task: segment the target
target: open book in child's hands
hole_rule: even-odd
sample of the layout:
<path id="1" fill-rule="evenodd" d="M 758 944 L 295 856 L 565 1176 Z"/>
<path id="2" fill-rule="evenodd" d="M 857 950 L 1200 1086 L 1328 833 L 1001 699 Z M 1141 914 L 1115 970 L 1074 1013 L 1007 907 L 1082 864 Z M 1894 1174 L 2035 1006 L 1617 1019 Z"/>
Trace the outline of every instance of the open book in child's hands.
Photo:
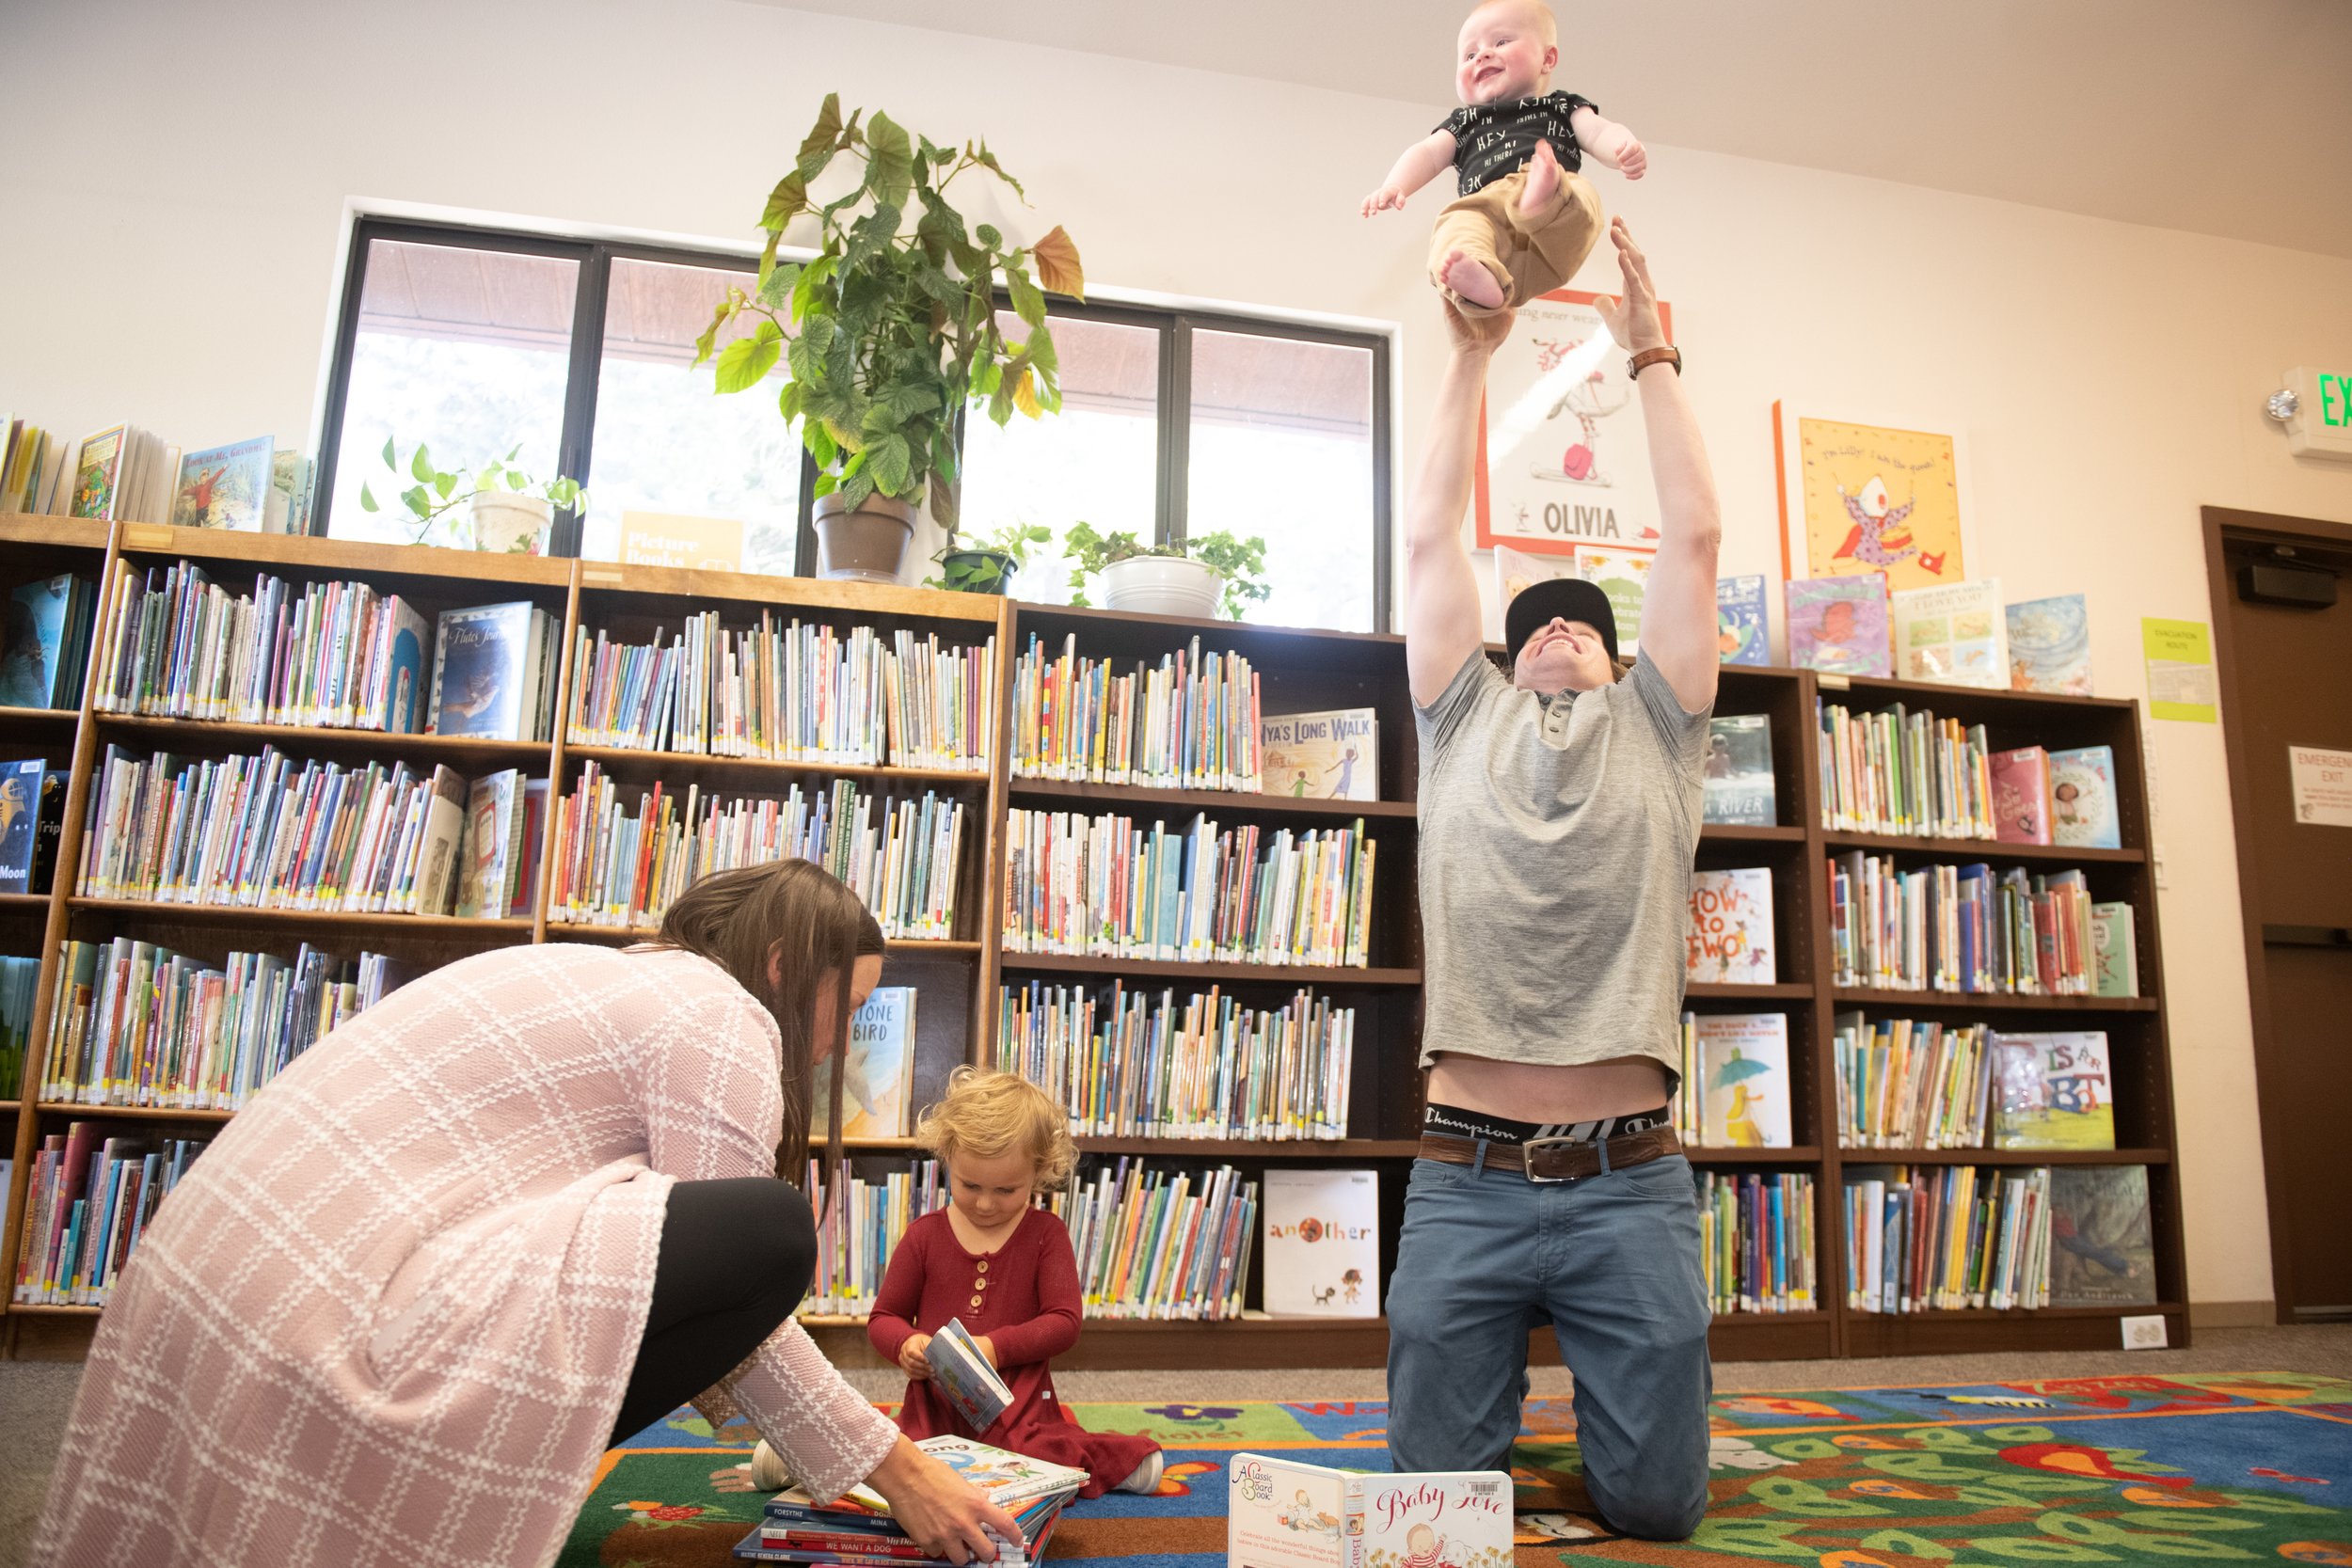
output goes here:
<path id="1" fill-rule="evenodd" d="M 924 1354 L 932 1370 L 932 1380 L 975 1433 L 986 1432 L 1012 1402 L 1012 1392 L 959 1321 L 952 1320 L 930 1338 Z"/>

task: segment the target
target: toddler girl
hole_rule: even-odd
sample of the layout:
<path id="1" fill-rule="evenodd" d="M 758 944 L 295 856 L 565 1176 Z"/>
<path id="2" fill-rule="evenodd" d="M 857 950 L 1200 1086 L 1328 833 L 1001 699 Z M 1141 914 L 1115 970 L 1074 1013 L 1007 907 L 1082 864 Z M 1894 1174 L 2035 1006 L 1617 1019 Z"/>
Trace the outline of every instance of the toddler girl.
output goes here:
<path id="1" fill-rule="evenodd" d="M 1073 1422 L 1056 1399 L 1048 1360 L 1075 1345 L 1083 1303 L 1072 1243 L 1061 1220 L 1032 1203 L 1037 1192 L 1065 1184 L 1076 1160 L 1064 1115 L 1043 1092 L 1015 1075 L 962 1067 L 951 1076 L 946 1099 L 924 1115 L 915 1135 L 947 1168 L 951 1206 L 914 1220 L 893 1253 L 867 1324 L 870 1342 L 910 1375 L 898 1425 L 913 1438 L 953 1433 L 1031 1457 L 1088 1470 L 1091 1480 L 1079 1495 L 1091 1498 L 1112 1489 L 1147 1494 L 1157 1487 L 1164 1457 L 1146 1437 L 1088 1433 Z M 986 1432 L 974 1433 L 932 1384 L 924 1351 L 933 1332 L 958 1319 L 1012 1390 L 1013 1402 Z"/>

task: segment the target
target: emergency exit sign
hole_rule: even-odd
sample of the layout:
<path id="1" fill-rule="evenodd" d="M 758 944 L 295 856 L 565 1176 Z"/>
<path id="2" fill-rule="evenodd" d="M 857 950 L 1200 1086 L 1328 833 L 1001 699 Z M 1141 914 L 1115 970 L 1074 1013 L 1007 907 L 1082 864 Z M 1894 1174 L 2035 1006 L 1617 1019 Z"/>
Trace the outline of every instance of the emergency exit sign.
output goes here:
<path id="1" fill-rule="evenodd" d="M 2352 362 L 2333 370 L 2300 366 L 2287 373 L 2287 386 L 2297 394 L 2300 405 L 2295 416 L 2284 422 L 2290 448 L 2295 454 L 2352 461 Z"/>

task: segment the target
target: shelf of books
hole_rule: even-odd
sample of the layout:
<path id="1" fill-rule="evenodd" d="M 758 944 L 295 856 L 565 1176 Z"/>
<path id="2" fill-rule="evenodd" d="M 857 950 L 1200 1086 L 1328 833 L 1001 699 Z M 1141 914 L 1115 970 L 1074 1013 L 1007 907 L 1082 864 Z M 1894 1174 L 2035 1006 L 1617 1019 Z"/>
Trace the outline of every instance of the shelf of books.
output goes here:
<path id="1" fill-rule="evenodd" d="M 1078 1180 L 1054 1201 L 1077 1240 L 1090 1323 L 1073 1365 L 1262 1367 L 1384 1361 L 1386 1296 L 1420 1121 L 1416 746 L 1401 639 L 1165 619 L 904 589 L 158 527 L 0 515 L 0 588 L 28 613 L 42 652 L 0 673 L 0 793 L 32 826 L 0 835 L 0 1153 L 8 1154 L 4 1330 L 16 1354 L 65 1354 L 83 1341 L 155 1205 L 240 1105 L 336 1023 L 434 966 L 506 942 L 640 941 L 683 888 L 708 870 L 795 854 L 821 862 L 859 890 L 893 939 L 882 987 L 853 1026 L 842 1173 L 805 1321 L 832 1354 L 853 1362 L 891 1243 L 942 1191 L 913 1134 L 915 1114 L 966 1061 L 1018 1069 L 1067 1107 L 1082 1151 Z M 2185 1276 L 2139 734 L 2132 704 L 1726 667 L 1706 756 L 1706 817 L 1692 890 L 1679 1122 L 1696 1173 L 1719 1356 L 1752 1358 L 2119 1343 L 2122 1317 L 2154 1312 L 2184 1341 Z"/>

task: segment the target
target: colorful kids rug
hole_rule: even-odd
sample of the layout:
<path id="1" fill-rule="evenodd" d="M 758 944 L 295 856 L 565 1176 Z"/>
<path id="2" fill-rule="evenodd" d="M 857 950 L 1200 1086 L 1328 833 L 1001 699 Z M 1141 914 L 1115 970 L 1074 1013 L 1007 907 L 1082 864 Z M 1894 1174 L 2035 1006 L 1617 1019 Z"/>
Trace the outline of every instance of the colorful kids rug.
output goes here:
<path id="1" fill-rule="evenodd" d="M 1569 1401 L 1530 1400 L 1514 1458 L 1519 1497 L 1518 1568 L 1590 1560 L 1715 1568 L 1778 1562 L 1834 1568 L 1978 1568 L 2014 1563 L 2159 1563 L 2178 1560 L 2352 1565 L 2352 1383 L 2292 1373 L 2072 1379 L 1999 1385 L 1867 1388 L 1720 1397 L 1713 1404 L 1711 1510 L 1692 1542 L 1666 1545 L 1615 1537 L 1592 1513 L 1581 1479 Z M 1384 1402 L 1306 1401 L 1192 1405 L 1080 1403 L 1073 1410 L 1088 1428 L 1152 1435 L 1168 1450 L 1160 1493 L 1074 1503 L 1049 1546 L 1049 1560 L 1110 1568 L 1224 1568 L 1226 1462 L 1238 1449 L 1270 1450 L 1339 1467 L 1386 1468 Z M 608 1454 L 559 1568 L 732 1568 L 731 1549 L 759 1515 L 762 1496 L 712 1481 L 712 1471 L 743 1460 L 754 1439 L 733 1424 L 718 1433 L 686 1409 Z"/>

